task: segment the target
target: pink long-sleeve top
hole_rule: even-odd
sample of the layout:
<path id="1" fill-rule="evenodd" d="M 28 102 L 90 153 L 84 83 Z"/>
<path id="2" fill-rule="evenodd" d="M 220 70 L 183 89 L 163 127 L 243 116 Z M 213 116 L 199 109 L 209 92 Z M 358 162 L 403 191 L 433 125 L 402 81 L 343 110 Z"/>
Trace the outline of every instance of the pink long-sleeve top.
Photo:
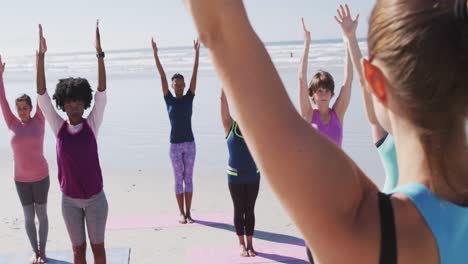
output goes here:
<path id="1" fill-rule="evenodd" d="M 14 179 L 18 182 L 34 182 L 39 181 L 45 178 L 49 175 L 48 165 L 43 153 L 44 138 L 45 130 L 45 119 L 41 109 L 37 106 L 36 114 L 26 123 L 22 123 L 12 112 L 6 98 L 4 86 L 3 78 L 0 74 L 0 104 L 6 124 L 11 133 L 11 137 L 10 142 L 13 150 L 14 160 Z"/>

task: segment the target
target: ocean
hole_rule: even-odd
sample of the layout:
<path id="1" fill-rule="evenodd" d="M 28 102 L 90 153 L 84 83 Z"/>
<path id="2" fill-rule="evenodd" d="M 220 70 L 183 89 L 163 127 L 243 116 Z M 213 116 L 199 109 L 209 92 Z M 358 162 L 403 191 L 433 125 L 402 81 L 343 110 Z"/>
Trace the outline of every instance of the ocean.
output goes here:
<path id="1" fill-rule="evenodd" d="M 163 99 L 159 74 L 156 69 L 151 47 L 142 49 L 106 51 L 106 59 L 108 102 L 98 141 L 101 163 L 104 173 L 123 171 L 130 173 L 146 170 L 154 171 L 156 177 L 162 174 L 173 174 L 169 156 L 169 140 L 170 126 L 165 104 Z M 225 177 L 225 170 L 227 162 L 227 149 L 219 112 L 219 97 L 221 84 L 215 73 L 206 50 L 202 46 L 200 54 L 200 62 L 192 122 L 197 148 L 197 155 L 195 169 L 195 177 Z M 344 120 L 344 132 L 343 149 L 379 186 L 383 185 L 384 173 L 371 137 L 370 129 L 364 111 L 358 79 L 355 73 L 351 102 Z M 48 91 L 52 94 L 58 79 L 69 77 L 83 77 L 89 80 L 95 91 L 97 82 L 97 64 L 94 51 L 80 52 L 57 54 L 50 52 L 46 57 L 46 74 Z M 298 68 L 303 46 L 302 41 L 265 43 L 268 51 L 294 104 L 298 107 Z M 7 64 L 4 80 L 8 100 L 13 107 L 14 98 L 21 93 L 27 93 L 35 99 L 35 55 L 9 57 L 7 53 L 1 56 Z M 345 52 L 342 40 L 313 41 L 309 56 L 309 79 L 318 68 L 328 71 L 334 76 L 338 95 L 343 79 Z M 193 47 L 161 47 L 159 53 L 168 78 L 177 72 L 184 75 L 188 86 L 191 77 L 194 57 Z M 9 143 L 9 133 L 4 123 L 0 121 L 0 164 L 7 164 L 12 167 L 12 155 Z M 52 170 L 56 170 L 55 139 L 47 126 L 45 144 L 45 154 Z M 361 48 L 366 55 L 367 47 L 365 41 L 360 40 Z M 141 177 L 136 173 L 130 177 Z"/>

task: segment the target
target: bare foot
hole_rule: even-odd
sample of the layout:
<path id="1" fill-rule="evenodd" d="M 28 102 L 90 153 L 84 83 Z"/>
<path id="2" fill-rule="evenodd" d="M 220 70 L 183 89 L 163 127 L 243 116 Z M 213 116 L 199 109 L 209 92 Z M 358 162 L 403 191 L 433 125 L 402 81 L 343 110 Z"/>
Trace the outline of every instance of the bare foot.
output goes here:
<path id="1" fill-rule="evenodd" d="M 39 257 L 37 258 L 37 262 L 38 264 L 42 264 L 47 263 L 48 260 L 46 255 L 45 250 L 40 250 Z"/>
<path id="2" fill-rule="evenodd" d="M 186 218 L 187 223 L 191 224 L 195 222 L 191 217 L 191 215 L 187 215 Z"/>
<path id="3" fill-rule="evenodd" d="M 255 250 L 254 251 L 253 247 L 249 248 L 247 250 L 249 256 L 251 257 L 255 257 L 257 254 Z"/>
<path id="4" fill-rule="evenodd" d="M 247 249 L 244 247 L 246 246 L 240 245 L 240 256 L 244 257 L 248 257 L 249 255 Z"/>
<path id="5" fill-rule="evenodd" d="M 179 216 L 179 220 L 178 220 L 180 224 L 186 224 L 187 223 L 185 215 L 181 214 Z"/>
<path id="6" fill-rule="evenodd" d="M 38 262 L 38 252 L 33 252 L 32 256 L 30 258 L 29 263 L 32 264 L 37 264 Z"/>

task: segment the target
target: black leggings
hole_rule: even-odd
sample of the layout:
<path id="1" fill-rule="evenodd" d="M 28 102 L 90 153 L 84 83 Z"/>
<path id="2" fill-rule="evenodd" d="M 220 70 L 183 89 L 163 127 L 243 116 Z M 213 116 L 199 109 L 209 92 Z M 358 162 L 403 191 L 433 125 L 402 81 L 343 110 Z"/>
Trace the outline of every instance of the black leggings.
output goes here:
<path id="1" fill-rule="evenodd" d="M 245 184 L 237 184 L 229 183 L 229 188 L 231 196 L 233 201 L 234 207 L 234 223 L 237 235 L 240 236 L 246 235 L 249 236 L 253 236 L 254 232 L 255 220 L 254 210 L 256 199 L 258 195 L 260 182 Z"/>

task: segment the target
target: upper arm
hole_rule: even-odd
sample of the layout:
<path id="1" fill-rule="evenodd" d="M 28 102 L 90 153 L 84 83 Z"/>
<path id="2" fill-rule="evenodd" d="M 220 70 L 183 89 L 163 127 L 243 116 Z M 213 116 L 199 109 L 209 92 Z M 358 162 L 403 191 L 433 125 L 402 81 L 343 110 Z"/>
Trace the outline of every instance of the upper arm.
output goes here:
<path id="1" fill-rule="evenodd" d="M 229 118 L 225 120 L 223 117 L 223 125 L 226 139 L 228 137 L 234 123 L 233 119 L 229 117 Z"/>
<path id="2" fill-rule="evenodd" d="M 41 121 L 45 121 L 45 118 L 43 113 L 39 105 L 39 102 L 37 102 L 36 106 L 36 110 L 35 117 L 41 120 Z"/>
<path id="3" fill-rule="evenodd" d="M 38 106 L 40 107 L 41 111 L 50 125 L 54 135 L 57 135 L 64 121 L 56 111 L 53 105 L 50 97 L 46 91 L 43 95 L 38 94 Z"/>
<path id="4" fill-rule="evenodd" d="M 164 97 L 165 96 L 169 93 L 169 87 L 168 82 L 165 76 L 163 77 L 161 77 L 162 89 Z"/>
<path id="5" fill-rule="evenodd" d="M 93 108 L 90 113 L 88 120 L 88 122 L 96 136 L 98 135 L 99 129 L 101 125 L 103 120 L 104 112 L 107 102 L 107 96 L 105 91 L 101 92 L 97 91 L 95 95 L 95 102 Z"/>
<path id="6" fill-rule="evenodd" d="M 227 100 L 225 97 L 221 96 L 220 102 L 221 101 L 220 105 L 221 109 L 221 116 L 224 130 L 225 132 L 226 137 L 231 129 L 233 122 L 233 120 L 230 114 L 229 106 L 228 105 Z"/>
<path id="7" fill-rule="evenodd" d="M 340 93 L 335 102 L 332 108 L 334 109 L 337 114 L 339 118 L 341 123 L 343 124 L 345 114 L 349 105 L 351 96 L 351 83 L 344 83 L 346 84 L 341 87 Z"/>

